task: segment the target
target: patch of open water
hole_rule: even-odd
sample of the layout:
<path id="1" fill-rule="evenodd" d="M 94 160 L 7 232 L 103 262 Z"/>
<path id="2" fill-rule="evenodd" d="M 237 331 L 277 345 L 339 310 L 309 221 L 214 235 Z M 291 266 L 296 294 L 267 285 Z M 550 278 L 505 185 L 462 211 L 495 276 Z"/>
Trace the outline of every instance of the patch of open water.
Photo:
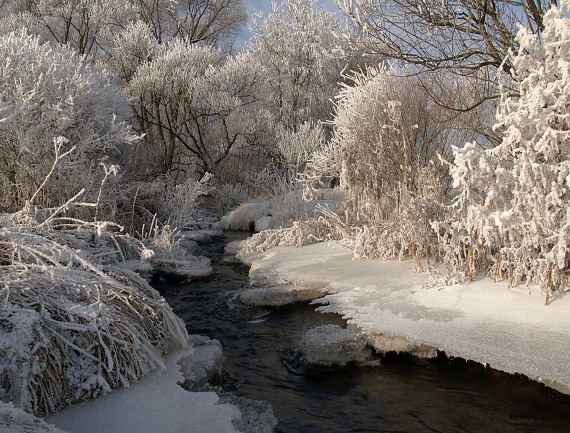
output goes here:
<path id="1" fill-rule="evenodd" d="M 212 259 L 215 274 L 208 279 L 189 282 L 158 281 L 153 284 L 185 322 L 190 333 L 204 335 L 221 341 L 225 354 L 223 390 L 248 399 L 269 401 L 279 422 L 275 432 L 566 432 L 570 418 L 570 396 L 564 395 L 521 376 L 506 374 L 475 363 L 458 359 L 450 360 L 444 356 L 420 363 L 406 355 L 386 354 L 379 365 L 338 370 L 323 369 L 304 372 L 286 367 L 292 351 L 305 333 L 314 327 L 326 324 L 346 325 L 339 315 L 315 313 L 314 308 L 306 303 L 271 309 L 245 306 L 234 300 L 235 293 L 248 285 L 248 269 L 244 265 L 224 261 L 223 247 L 228 241 L 244 238 L 248 234 L 239 232 L 226 232 L 226 238 L 203 245 L 204 253 Z"/>

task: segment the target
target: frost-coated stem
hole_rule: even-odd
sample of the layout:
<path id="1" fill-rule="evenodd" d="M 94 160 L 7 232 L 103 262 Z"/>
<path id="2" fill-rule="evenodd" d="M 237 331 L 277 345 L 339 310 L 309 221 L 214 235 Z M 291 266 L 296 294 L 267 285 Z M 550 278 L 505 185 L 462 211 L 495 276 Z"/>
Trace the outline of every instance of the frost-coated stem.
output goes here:
<path id="1" fill-rule="evenodd" d="M 54 219 L 54 217 L 62 211 L 66 209 L 69 205 L 79 198 L 85 191 L 85 188 L 82 188 L 78 193 L 61 206 L 54 212 L 49 216 L 51 217 L 48 218 L 37 227 L 41 228 L 49 222 Z"/>
<path id="2" fill-rule="evenodd" d="M 53 139 L 55 158 L 51 168 L 49 172 L 46 176 L 41 184 L 37 189 L 28 202 L 31 205 L 33 205 L 34 200 L 38 194 L 46 184 L 52 175 L 56 167 L 61 159 L 62 159 L 76 150 L 76 146 L 74 146 L 69 150 L 60 155 L 60 151 L 63 144 L 69 141 L 64 137 L 60 136 Z"/>

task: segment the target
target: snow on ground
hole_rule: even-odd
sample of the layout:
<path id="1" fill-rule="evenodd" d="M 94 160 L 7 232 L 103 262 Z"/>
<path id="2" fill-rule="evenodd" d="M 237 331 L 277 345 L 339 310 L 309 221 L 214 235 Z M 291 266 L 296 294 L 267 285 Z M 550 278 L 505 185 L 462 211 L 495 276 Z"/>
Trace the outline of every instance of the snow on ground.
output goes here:
<path id="1" fill-rule="evenodd" d="M 251 265 L 250 275 L 254 288 L 243 291 L 241 296 L 257 304 L 270 297 L 275 285 L 282 291 L 285 285 L 294 291 L 320 292 L 324 296 L 314 301 L 322 312 L 333 312 L 343 315 L 349 323 L 362 329 L 373 346 L 379 351 L 408 350 L 418 355 L 429 356 L 434 348 L 443 351 L 448 355 L 475 361 L 509 373 L 519 373 L 566 393 L 570 393 L 570 319 L 570 296 L 561 296 L 545 307 L 544 297 L 538 288 L 530 289 L 523 285 L 510 289 L 506 282 L 495 283 L 484 277 L 470 284 L 429 288 L 430 276 L 414 272 L 414 261 L 353 260 L 352 251 L 336 243 L 320 243 L 301 247 L 276 247 L 265 252 L 247 254 L 242 260 Z"/>
<path id="2" fill-rule="evenodd" d="M 299 192 L 291 192 L 285 197 L 283 201 L 261 200 L 244 203 L 224 216 L 215 225 L 218 229 L 253 231 L 259 232 L 268 229 L 273 229 L 290 227 L 294 221 L 299 219 L 299 214 L 310 216 L 314 215 L 317 207 L 322 206 L 324 207 L 331 206 L 342 200 L 344 192 L 338 189 L 328 188 L 312 191 L 313 199 L 306 202 L 298 196 Z"/>
<path id="3" fill-rule="evenodd" d="M 213 392 L 188 392 L 178 384 L 186 379 L 181 371 L 181 363 L 191 381 L 200 382 L 199 376 L 208 374 L 206 366 L 218 369 L 219 343 L 212 340 L 210 346 L 203 341 L 205 337 L 191 337 L 194 346 L 187 350 L 170 355 L 165 359 L 166 371 L 155 373 L 128 387 L 84 403 L 76 405 L 46 417 L 47 422 L 69 433 L 147 433 L 166 432 L 171 433 L 236 432 L 234 425 L 241 417 L 241 411 L 234 405 L 220 403 L 218 395 Z M 214 359 L 207 360 L 210 352 Z M 196 369 L 192 367 L 192 358 L 195 362 Z"/>

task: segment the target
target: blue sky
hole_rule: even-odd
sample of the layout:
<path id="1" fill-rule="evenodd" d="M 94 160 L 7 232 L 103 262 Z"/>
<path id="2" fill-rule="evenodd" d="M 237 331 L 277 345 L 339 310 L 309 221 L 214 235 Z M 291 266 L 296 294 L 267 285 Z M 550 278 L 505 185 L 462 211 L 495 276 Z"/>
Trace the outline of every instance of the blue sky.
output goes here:
<path id="1" fill-rule="evenodd" d="M 272 0 L 245 0 L 244 2 L 248 11 L 251 17 L 255 11 L 262 11 L 265 15 L 272 10 Z M 331 11 L 337 11 L 338 9 L 334 1 L 335 0 L 318 0 L 318 3 L 324 6 Z M 244 41 L 249 37 L 249 33 L 246 29 L 242 38 L 238 38 L 236 41 L 236 46 L 240 46 L 243 45 Z M 277 0 L 277 3 L 281 3 L 281 0 Z"/>

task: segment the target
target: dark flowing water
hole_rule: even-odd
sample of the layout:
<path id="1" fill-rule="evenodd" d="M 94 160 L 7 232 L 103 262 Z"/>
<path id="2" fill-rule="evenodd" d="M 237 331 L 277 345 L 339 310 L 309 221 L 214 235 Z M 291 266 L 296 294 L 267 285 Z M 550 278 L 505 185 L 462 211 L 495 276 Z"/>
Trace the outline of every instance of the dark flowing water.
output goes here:
<path id="1" fill-rule="evenodd" d="M 221 341 L 226 359 L 223 390 L 253 400 L 269 400 L 279 421 L 276 432 L 563 432 L 570 431 L 570 397 L 519 376 L 508 375 L 464 360 L 450 360 L 443 356 L 428 362 L 419 363 L 407 356 L 389 354 L 382 359 L 381 365 L 333 371 L 324 369 L 306 374 L 292 371 L 286 367 L 286 362 L 301 337 L 310 329 L 323 324 L 345 325 L 338 315 L 317 313 L 309 304 L 300 304 L 276 309 L 247 307 L 233 299 L 239 289 L 248 285 L 248 269 L 237 263 L 228 263 L 223 260 L 223 248 L 228 241 L 243 238 L 245 234 L 237 232 L 226 232 L 226 239 L 203 245 L 204 251 L 212 260 L 215 275 L 206 280 L 190 282 L 155 282 L 155 286 L 184 321 L 190 333 L 204 335 Z"/>

